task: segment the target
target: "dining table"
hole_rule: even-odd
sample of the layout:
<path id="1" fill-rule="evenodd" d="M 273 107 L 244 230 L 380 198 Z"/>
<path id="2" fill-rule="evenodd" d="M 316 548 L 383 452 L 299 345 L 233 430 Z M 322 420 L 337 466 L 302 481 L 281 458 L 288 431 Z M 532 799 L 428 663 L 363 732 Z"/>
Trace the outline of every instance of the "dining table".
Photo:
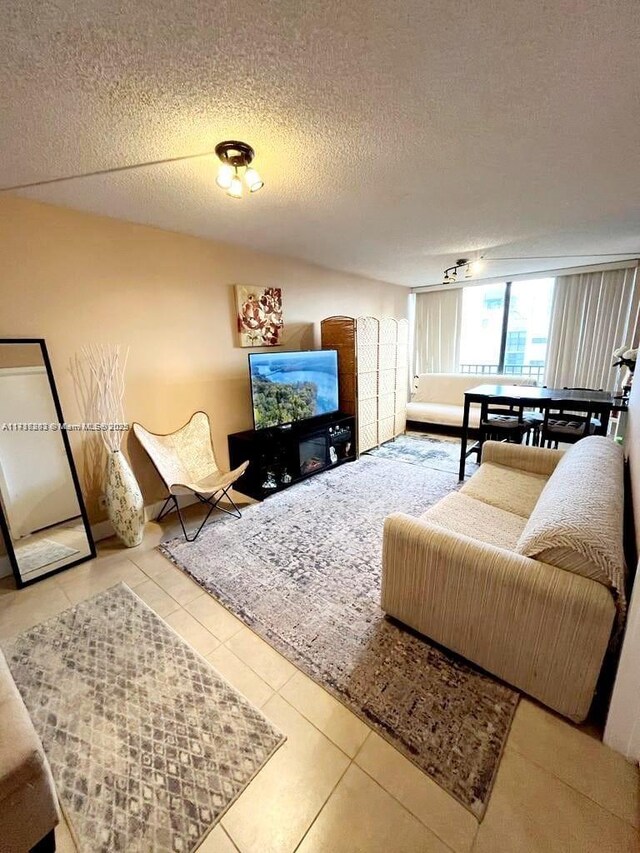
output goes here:
<path id="1" fill-rule="evenodd" d="M 542 412 L 549 408 L 553 408 L 575 406 L 577 411 L 584 410 L 599 412 L 600 425 L 595 434 L 607 435 L 610 416 L 612 411 L 620 408 L 620 399 L 609 392 L 584 389 L 550 388 L 537 386 L 493 384 L 482 384 L 466 391 L 464 397 L 464 407 L 461 440 L 459 475 L 459 481 L 464 481 L 466 458 L 473 450 L 467 451 L 470 408 L 472 404 L 482 404 L 485 400 L 495 404 L 534 408 Z"/>

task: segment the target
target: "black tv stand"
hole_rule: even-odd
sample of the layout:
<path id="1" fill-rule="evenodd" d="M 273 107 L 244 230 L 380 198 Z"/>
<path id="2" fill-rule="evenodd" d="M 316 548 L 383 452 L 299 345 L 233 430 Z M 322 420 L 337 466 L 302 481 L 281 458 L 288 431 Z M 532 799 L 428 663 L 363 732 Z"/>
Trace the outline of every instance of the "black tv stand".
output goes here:
<path id="1" fill-rule="evenodd" d="M 261 500 L 307 478 L 355 459 L 355 417 L 341 413 L 335 413 L 272 428 L 239 432 L 228 436 L 230 463 L 232 470 L 246 460 L 250 462 L 247 472 L 234 484 L 234 489 L 254 499 Z"/>

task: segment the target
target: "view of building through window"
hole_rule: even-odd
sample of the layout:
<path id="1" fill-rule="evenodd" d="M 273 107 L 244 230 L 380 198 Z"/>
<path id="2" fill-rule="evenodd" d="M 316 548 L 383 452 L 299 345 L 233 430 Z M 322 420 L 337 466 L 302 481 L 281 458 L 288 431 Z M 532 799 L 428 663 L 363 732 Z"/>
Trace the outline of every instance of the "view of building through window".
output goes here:
<path id="1" fill-rule="evenodd" d="M 463 292 L 459 370 L 465 373 L 507 373 L 529 376 L 540 381 L 544 375 L 554 282 L 553 278 L 507 283 L 498 283 L 465 288 Z"/>
<path id="2" fill-rule="evenodd" d="M 492 372 L 497 373 L 499 364 L 504 311 L 505 283 L 493 284 L 463 288 L 461 337 L 460 344 L 460 371 L 469 373 Z"/>

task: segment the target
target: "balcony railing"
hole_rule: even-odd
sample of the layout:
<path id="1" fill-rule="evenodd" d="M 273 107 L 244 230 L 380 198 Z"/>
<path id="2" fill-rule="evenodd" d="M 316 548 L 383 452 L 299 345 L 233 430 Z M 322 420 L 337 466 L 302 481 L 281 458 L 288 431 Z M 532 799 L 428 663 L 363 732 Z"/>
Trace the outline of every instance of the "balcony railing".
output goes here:
<path id="1" fill-rule="evenodd" d="M 505 365 L 501 372 L 498 364 L 459 364 L 459 371 L 464 374 L 480 374 L 495 375 L 500 372 L 502 375 L 512 375 L 522 377 L 529 377 L 537 382 L 543 382 L 545 366 L 519 365 Z"/>

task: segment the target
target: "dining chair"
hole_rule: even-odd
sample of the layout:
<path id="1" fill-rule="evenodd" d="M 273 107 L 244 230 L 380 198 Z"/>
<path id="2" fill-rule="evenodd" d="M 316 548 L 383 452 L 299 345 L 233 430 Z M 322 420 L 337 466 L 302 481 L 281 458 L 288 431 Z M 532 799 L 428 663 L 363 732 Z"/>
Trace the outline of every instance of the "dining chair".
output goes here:
<path id="1" fill-rule="evenodd" d="M 195 541 L 215 508 L 239 519 L 242 513 L 228 492 L 248 467 L 248 460 L 230 472 L 221 471 L 216 461 L 211 435 L 210 422 L 207 414 L 201 411 L 195 413 L 186 424 L 174 432 L 165 435 L 152 433 L 138 423 L 133 423 L 133 432 L 145 450 L 168 490 L 169 494 L 156 520 L 160 520 L 175 508 L 177 512 L 185 539 L 190 542 Z M 210 506 L 207 514 L 195 533 L 190 537 L 187 533 L 178 499 L 181 495 L 193 495 L 202 503 Z M 232 511 L 219 504 L 224 499 L 232 505 Z"/>
<path id="2" fill-rule="evenodd" d="M 525 438 L 529 442 L 536 443 L 540 422 L 531 412 L 525 411 L 524 407 L 520 405 L 493 403 L 489 397 L 481 403 L 479 427 L 478 457 L 480 459 L 482 444 L 488 440 L 504 441 L 521 444 Z"/>
<path id="3" fill-rule="evenodd" d="M 596 404 L 584 404 L 568 403 L 560 403 L 555 407 L 551 406 L 546 409 L 540 432 L 540 442 L 541 446 L 558 448 L 560 442 L 573 444 L 588 435 L 592 435 L 601 429 L 602 423 L 599 410 Z M 562 390 L 582 391 L 587 392 L 603 390 L 580 387 L 572 387 L 564 386 Z"/>

